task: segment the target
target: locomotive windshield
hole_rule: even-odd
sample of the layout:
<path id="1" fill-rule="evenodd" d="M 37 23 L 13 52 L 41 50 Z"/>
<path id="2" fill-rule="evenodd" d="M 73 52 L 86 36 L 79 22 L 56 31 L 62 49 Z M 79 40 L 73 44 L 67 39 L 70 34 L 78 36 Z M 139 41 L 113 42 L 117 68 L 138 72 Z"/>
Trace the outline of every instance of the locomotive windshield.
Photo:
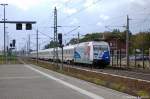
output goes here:
<path id="1" fill-rule="evenodd" d="M 94 51 L 108 51 L 108 46 L 104 45 L 94 45 L 93 47 Z"/>

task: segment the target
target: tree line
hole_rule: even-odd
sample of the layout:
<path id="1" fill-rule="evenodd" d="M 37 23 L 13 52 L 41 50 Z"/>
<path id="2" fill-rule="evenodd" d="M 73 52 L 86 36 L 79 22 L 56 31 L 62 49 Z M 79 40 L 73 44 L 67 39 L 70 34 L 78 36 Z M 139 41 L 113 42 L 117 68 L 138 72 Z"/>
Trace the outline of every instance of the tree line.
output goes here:
<path id="1" fill-rule="evenodd" d="M 121 42 L 125 44 L 126 40 L 126 31 L 122 31 L 122 33 L 119 29 L 115 29 L 111 32 L 109 31 L 105 32 L 89 33 L 85 35 L 83 36 L 85 37 L 83 37 L 78 40 L 78 38 L 72 38 L 67 44 L 67 45 L 72 44 L 70 45 L 77 44 L 78 42 L 82 43 L 80 42 L 95 41 L 107 41 L 113 39 L 118 39 L 120 43 Z M 130 31 L 129 38 L 130 36 L 129 40 L 130 38 L 129 44 L 131 49 L 141 49 L 139 48 L 149 49 L 150 47 L 150 32 L 142 32 L 134 34 L 133 35 Z M 56 47 L 57 43 L 57 42 L 50 41 L 50 43 L 46 45 L 45 44 L 45 49 L 50 48 Z"/>

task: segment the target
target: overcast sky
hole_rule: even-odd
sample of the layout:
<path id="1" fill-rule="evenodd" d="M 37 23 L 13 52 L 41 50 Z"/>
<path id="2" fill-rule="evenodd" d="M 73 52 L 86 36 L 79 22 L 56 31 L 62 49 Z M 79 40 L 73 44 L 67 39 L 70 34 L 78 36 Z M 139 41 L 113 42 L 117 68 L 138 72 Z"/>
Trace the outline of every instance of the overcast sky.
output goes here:
<path id="1" fill-rule="evenodd" d="M 0 3 L 8 3 L 8 6 L 6 8 L 6 16 L 7 20 L 14 21 L 37 21 L 37 24 L 33 26 L 35 28 L 31 31 L 16 31 L 15 29 L 15 25 L 13 24 L 6 24 L 9 37 L 10 40 L 15 39 L 17 40 L 17 46 L 21 48 L 25 45 L 25 43 L 27 40 L 27 35 L 31 34 L 31 42 L 32 40 L 31 47 L 35 49 L 35 29 L 39 28 L 37 29 L 41 32 L 47 35 L 44 35 L 40 33 L 40 46 L 41 48 L 47 43 L 51 40 L 48 36 L 53 37 L 53 28 L 49 28 L 53 26 L 53 17 L 54 7 L 56 6 L 58 10 L 58 25 L 63 26 L 73 26 L 71 27 L 62 27 L 58 28 L 58 32 L 61 33 L 65 34 L 79 26 L 81 27 L 72 32 L 64 36 L 64 41 L 68 42 L 70 38 L 77 37 L 77 33 L 80 32 L 80 36 L 88 33 L 97 32 L 110 31 L 115 28 L 117 28 L 121 30 L 125 30 L 124 26 L 126 25 L 126 16 L 129 15 L 130 19 L 130 31 L 134 34 L 141 31 L 148 31 L 150 28 L 150 9 L 149 4 L 150 6 L 150 0 L 0 0 Z M 3 24 L 0 24 L 0 48 L 3 48 Z M 0 20 L 4 19 L 3 18 L 3 8 L 4 7 L 0 6 Z M 108 28 L 105 27 L 108 26 Z"/>

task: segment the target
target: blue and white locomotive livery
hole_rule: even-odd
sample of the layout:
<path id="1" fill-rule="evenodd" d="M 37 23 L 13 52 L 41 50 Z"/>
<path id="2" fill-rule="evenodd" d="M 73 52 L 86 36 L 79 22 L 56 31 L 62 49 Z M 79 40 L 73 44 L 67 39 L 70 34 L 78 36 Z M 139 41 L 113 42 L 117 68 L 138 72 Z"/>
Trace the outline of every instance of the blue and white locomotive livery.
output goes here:
<path id="1" fill-rule="evenodd" d="M 63 49 L 63 56 L 64 62 L 73 63 L 91 64 L 98 66 L 105 66 L 110 64 L 110 51 L 109 44 L 107 42 L 101 41 L 92 41 L 88 42 L 85 42 L 74 45 L 65 46 Z M 40 59 L 47 60 L 49 60 L 56 61 L 52 58 L 54 58 L 54 52 L 53 48 L 48 49 L 39 51 L 39 55 L 38 53 Z M 62 51 L 59 47 L 58 49 L 58 57 L 59 61 L 63 61 L 61 60 L 62 58 Z M 35 58 L 36 56 L 36 52 L 31 52 L 30 56 L 31 58 Z"/>
<path id="2" fill-rule="evenodd" d="M 98 65 L 102 64 L 105 65 L 109 65 L 110 63 L 110 51 L 108 43 L 104 42 L 100 41 L 102 42 L 91 41 L 93 42 L 89 42 L 81 43 L 77 45 L 76 46 L 74 49 L 75 53 L 74 51 L 74 62 L 79 63 L 91 64 Z"/>

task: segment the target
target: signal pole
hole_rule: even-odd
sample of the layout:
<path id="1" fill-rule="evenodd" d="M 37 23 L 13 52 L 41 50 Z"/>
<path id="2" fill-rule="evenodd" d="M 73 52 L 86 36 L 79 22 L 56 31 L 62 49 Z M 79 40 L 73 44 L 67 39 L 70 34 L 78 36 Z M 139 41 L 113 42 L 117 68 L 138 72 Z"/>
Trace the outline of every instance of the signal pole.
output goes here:
<path id="1" fill-rule="evenodd" d="M 27 53 L 29 57 L 30 51 L 30 34 L 28 35 L 27 46 Z"/>
<path id="2" fill-rule="evenodd" d="M 5 38 L 6 40 L 5 35 L 5 27 L 6 29 L 5 24 L 5 20 L 6 22 L 5 15 L 5 7 L 9 4 L 0 4 L 1 5 L 4 7 L 4 20 L 3 18 L 4 22 L 4 59 L 6 59 L 6 43 Z"/>
<path id="3" fill-rule="evenodd" d="M 30 55 L 30 33 L 29 35 L 29 57 Z"/>
<path id="4" fill-rule="evenodd" d="M 126 29 L 127 27 L 126 40 L 126 57 L 127 59 L 126 60 L 126 64 L 128 68 L 129 66 L 129 20 L 130 20 L 127 14 L 127 24 Z"/>
<path id="5" fill-rule="evenodd" d="M 37 44 L 36 42 L 37 45 L 36 47 L 37 53 L 37 59 L 36 60 L 38 64 L 38 30 L 37 28 L 36 39 Z"/>
<path id="6" fill-rule="evenodd" d="M 80 43 L 80 35 L 78 31 L 78 43 Z"/>

